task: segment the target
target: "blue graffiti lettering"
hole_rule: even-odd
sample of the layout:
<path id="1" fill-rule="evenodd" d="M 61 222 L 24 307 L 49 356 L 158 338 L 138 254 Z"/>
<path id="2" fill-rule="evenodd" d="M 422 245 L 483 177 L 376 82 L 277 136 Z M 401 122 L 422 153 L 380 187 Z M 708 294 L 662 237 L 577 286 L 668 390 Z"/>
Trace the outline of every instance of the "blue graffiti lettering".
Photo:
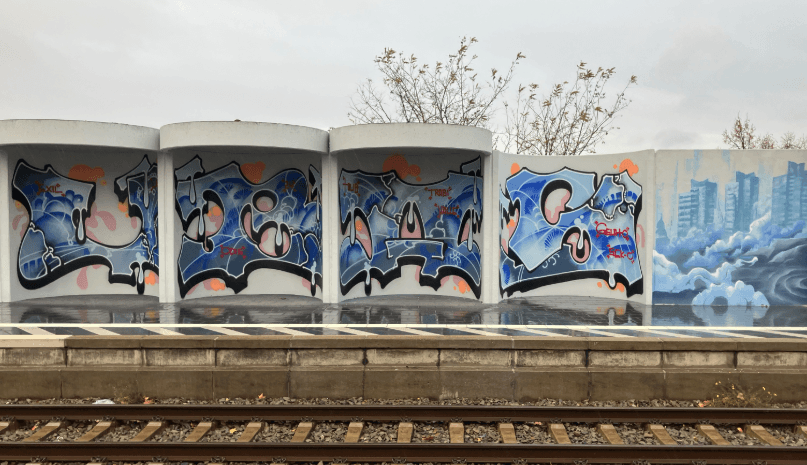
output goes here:
<path id="1" fill-rule="evenodd" d="M 316 286 L 322 286 L 321 219 L 321 174 L 313 167 L 309 167 L 308 179 L 301 171 L 294 169 L 284 170 L 264 183 L 255 184 L 245 179 L 239 164 L 234 162 L 206 174 L 198 156 L 175 171 L 176 191 L 176 207 L 181 219 L 184 232 L 178 260 L 180 292 L 183 298 L 193 286 L 207 279 L 218 278 L 237 293 L 246 288 L 249 274 L 259 268 L 277 269 L 298 275 L 310 281 L 312 295 L 316 294 Z M 206 230 L 204 217 L 211 208 L 219 208 L 223 217 L 221 227 L 213 232 Z M 190 230 L 191 222 L 198 220 L 196 230 Z"/>
<path id="2" fill-rule="evenodd" d="M 372 293 L 371 279 L 377 279 L 383 287 L 400 276 L 400 266 L 405 265 L 420 265 L 420 284 L 436 289 L 440 287 L 442 278 L 454 275 L 463 278 L 478 298 L 480 294 L 481 267 L 480 250 L 473 236 L 481 231 L 482 197 L 481 159 L 462 164 L 460 172 L 450 172 L 445 180 L 431 184 L 415 185 L 404 182 L 392 171 L 379 174 L 343 170 L 340 175 L 339 193 L 342 234 L 347 234 L 340 248 L 340 282 L 343 295 L 356 285 L 364 282 L 366 296 Z"/>
<path id="3" fill-rule="evenodd" d="M 613 290 L 619 281 L 626 287 L 628 296 L 642 292 L 642 272 L 637 253 L 635 231 L 641 207 L 641 187 L 625 172 L 615 175 L 605 175 L 595 189 L 597 174 L 579 172 L 567 168 L 551 174 L 538 174 L 524 168 L 507 179 L 505 192 L 500 193 L 501 228 L 500 269 L 500 291 L 509 295 L 556 283 L 585 278 L 605 279 Z"/>
<path id="4" fill-rule="evenodd" d="M 42 169 L 35 168 L 22 160 L 18 162 L 13 176 L 12 197 L 21 203 L 28 213 L 30 222 L 21 243 L 18 258 L 18 278 L 25 289 L 38 289 L 75 270 L 92 265 L 105 265 L 109 267 L 109 282 L 135 285 L 139 294 L 145 293 L 144 274 L 148 270 L 158 274 L 157 213 L 157 165 L 149 163 L 147 155 L 136 168 L 114 180 L 115 192 L 121 202 L 128 200 L 130 216 L 141 218 L 141 230 L 137 237 L 127 245 L 119 246 L 106 245 L 87 237 L 85 225 L 95 199 L 96 184 L 68 178 L 58 173 L 49 165 Z"/>

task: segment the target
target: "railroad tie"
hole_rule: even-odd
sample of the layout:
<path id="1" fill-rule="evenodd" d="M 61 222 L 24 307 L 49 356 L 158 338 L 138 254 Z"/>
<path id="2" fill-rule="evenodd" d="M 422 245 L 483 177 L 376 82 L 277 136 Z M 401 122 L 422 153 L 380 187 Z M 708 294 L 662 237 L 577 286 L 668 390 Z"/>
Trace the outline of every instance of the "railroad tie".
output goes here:
<path id="1" fill-rule="evenodd" d="M 21 442 L 35 442 L 43 439 L 47 437 L 65 427 L 67 423 L 62 421 L 50 421 L 44 426 L 38 429 L 35 433 L 28 437 Z"/>
<path id="2" fill-rule="evenodd" d="M 549 432 L 550 434 L 557 444 L 571 444 L 570 440 L 564 425 L 560 423 L 554 423 L 549 425 Z"/>
<path id="3" fill-rule="evenodd" d="M 0 434 L 9 433 L 16 431 L 18 427 L 18 422 L 15 420 L 5 420 L 0 422 Z"/>
<path id="4" fill-rule="evenodd" d="M 499 423 L 498 426 L 499 433 L 501 437 L 503 443 L 508 444 L 514 444 L 518 443 L 516 436 L 514 427 L 512 423 Z"/>
<path id="5" fill-rule="evenodd" d="M 364 423 L 360 421 L 353 421 L 349 423 L 347 432 L 344 441 L 346 443 L 358 443 L 364 427 Z"/>
<path id="6" fill-rule="evenodd" d="M 309 421 L 304 421 L 299 423 L 291 440 L 291 442 L 296 443 L 304 443 L 314 429 L 314 423 Z"/>
<path id="7" fill-rule="evenodd" d="M 597 426 L 598 432 L 604 437 L 609 444 L 616 445 L 623 445 L 624 443 L 623 439 L 619 435 L 615 428 L 612 424 L 602 423 Z"/>
<path id="8" fill-rule="evenodd" d="M 464 424 L 461 422 L 449 422 L 449 429 L 450 443 L 464 443 Z"/>
<path id="9" fill-rule="evenodd" d="M 794 428 L 794 434 L 804 436 L 802 437 L 807 437 L 807 426 L 803 425 L 795 425 Z"/>
<path id="10" fill-rule="evenodd" d="M 397 443 L 411 443 L 411 439 L 413 434 L 414 427 L 412 422 L 400 422 L 398 426 Z"/>
<path id="11" fill-rule="evenodd" d="M 709 439 L 713 445 L 724 446 L 729 446 L 730 444 L 715 428 L 714 426 L 706 424 L 698 424 L 697 429 L 699 433 Z"/>
<path id="12" fill-rule="evenodd" d="M 185 439 L 184 442 L 197 442 L 200 440 L 213 429 L 217 427 L 217 421 L 201 421 L 192 431 Z"/>
<path id="13" fill-rule="evenodd" d="M 767 431 L 764 427 L 760 425 L 755 425 L 747 424 L 744 426 L 746 434 L 757 439 L 765 444 L 772 446 L 782 446 L 783 444 L 780 440 L 776 438 Z"/>
<path id="14" fill-rule="evenodd" d="M 90 431 L 86 433 L 76 440 L 76 442 L 89 442 L 106 434 L 110 432 L 117 426 L 117 422 L 113 421 L 103 421 L 103 420 L 96 423 L 96 424 Z"/>
<path id="15" fill-rule="evenodd" d="M 655 424 L 646 424 L 645 426 L 646 430 L 650 432 L 655 438 L 659 442 L 663 445 L 677 445 L 677 443 L 669 434 L 666 429 L 663 425 Z"/>
<path id="16" fill-rule="evenodd" d="M 253 422 L 248 423 L 245 429 L 236 442 L 243 443 L 247 443 L 252 441 L 255 437 L 264 427 L 264 423 L 262 422 L 253 421 Z"/>
<path id="17" fill-rule="evenodd" d="M 167 422 L 163 421 L 149 421 L 144 429 L 131 439 L 130 442 L 144 442 L 150 439 L 155 435 L 161 432 L 167 426 Z"/>

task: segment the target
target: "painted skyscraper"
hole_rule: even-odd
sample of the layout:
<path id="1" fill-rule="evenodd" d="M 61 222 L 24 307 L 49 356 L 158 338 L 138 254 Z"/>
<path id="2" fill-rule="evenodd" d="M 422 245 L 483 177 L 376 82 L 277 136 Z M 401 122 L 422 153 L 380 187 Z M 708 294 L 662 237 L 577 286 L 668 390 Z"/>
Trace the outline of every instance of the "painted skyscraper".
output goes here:
<path id="1" fill-rule="evenodd" d="M 755 220 L 755 205 L 759 198 L 759 178 L 753 173 L 743 173 L 737 170 L 735 182 L 727 183 L 725 187 L 725 209 L 724 228 L 727 235 L 730 235 L 738 231 L 749 231 L 751 223 Z"/>
<path id="2" fill-rule="evenodd" d="M 772 189 L 772 222 L 782 227 L 788 227 L 797 221 L 807 219 L 807 174 L 805 170 L 805 163 L 788 162 L 788 169 L 786 174 L 773 178 Z"/>
<path id="3" fill-rule="evenodd" d="M 714 224 L 717 201 L 717 184 L 708 180 L 698 181 L 692 178 L 690 192 L 679 194 L 678 209 L 678 237 L 682 237 L 686 236 L 689 230 L 693 227 L 703 230 Z"/>

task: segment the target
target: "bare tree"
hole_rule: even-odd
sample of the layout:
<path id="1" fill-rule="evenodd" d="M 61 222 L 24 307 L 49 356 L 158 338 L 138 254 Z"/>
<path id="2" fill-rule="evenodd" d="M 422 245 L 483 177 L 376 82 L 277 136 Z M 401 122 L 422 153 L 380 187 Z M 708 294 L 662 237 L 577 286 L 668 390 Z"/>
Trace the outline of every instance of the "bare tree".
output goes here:
<path id="1" fill-rule="evenodd" d="M 382 74 L 381 87 L 377 87 L 371 78 L 359 85 L 355 98 L 351 100 L 348 118 L 355 124 L 410 122 L 456 124 L 490 128 L 497 105 L 511 82 L 517 65 L 526 57 L 519 52 L 504 75 L 496 69 L 491 69 L 489 81 L 481 82 L 472 66 L 477 57 L 468 52 L 478 39 L 462 37 L 457 53 L 449 54 L 447 62 L 437 62 L 434 66 L 419 64 L 415 55 L 405 55 L 392 49 L 385 49 L 384 54 L 375 58 L 376 67 Z M 505 130 L 496 133 L 495 147 L 522 154 L 541 155 L 576 155 L 595 152 L 596 145 L 602 143 L 612 129 L 617 114 L 630 104 L 625 95 L 627 88 L 637 83 L 634 75 L 610 104 L 606 104 L 607 96 L 604 88 L 615 73 L 614 68 L 592 71 L 582 62 L 578 65 L 575 81 L 555 85 L 549 96 L 537 99 L 538 84 L 519 86 L 514 103 L 504 103 L 505 117 Z"/>
<path id="2" fill-rule="evenodd" d="M 738 114 L 731 131 L 724 129 L 723 136 L 724 143 L 728 144 L 730 148 L 737 149 L 752 149 L 757 148 L 758 141 L 754 132 L 756 128 L 750 121 L 747 114 L 744 123 Z"/>
<path id="3" fill-rule="evenodd" d="M 769 132 L 761 137 L 755 135 L 756 128 L 750 121 L 748 115 L 743 122 L 738 114 L 731 131 L 727 130 L 723 131 L 723 137 L 724 143 L 728 144 L 730 148 L 735 149 L 807 149 L 807 138 L 803 135 L 799 138 L 792 132 L 785 133 L 778 144 L 774 137 Z"/>
<path id="4" fill-rule="evenodd" d="M 787 132 L 782 136 L 779 148 L 784 149 L 798 149 L 807 150 L 807 136 L 803 135 L 797 139 L 793 132 Z"/>
<path id="5" fill-rule="evenodd" d="M 768 133 L 759 140 L 759 149 L 776 149 L 776 141 L 773 136 L 769 133 Z"/>
<path id="6" fill-rule="evenodd" d="M 433 67 L 428 64 L 418 64 L 418 60 L 414 54 L 407 56 L 392 49 L 385 49 L 384 54 L 375 58 L 376 67 L 382 74 L 382 89 L 376 88 L 372 79 L 368 79 L 358 87 L 357 94 L 351 101 L 348 117 L 354 124 L 407 122 L 438 123 L 487 127 L 495 110 L 494 105 L 509 85 L 516 66 L 525 56 L 518 52 L 506 73 L 502 74 L 495 68 L 491 69 L 489 81 L 482 82 L 473 68 L 477 55 L 470 55 L 469 49 L 477 42 L 477 38 L 462 37 L 459 49 L 444 62 L 438 61 Z"/>
<path id="7" fill-rule="evenodd" d="M 608 96 L 605 89 L 609 81 L 615 74 L 615 68 L 591 70 L 586 68 L 586 62 L 581 62 L 577 67 L 576 80 L 571 84 L 567 81 L 555 85 L 548 96 L 537 98 L 537 85 L 519 86 L 514 106 L 506 103 L 507 112 L 505 131 L 500 140 L 504 150 L 522 154 L 538 155 L 571 156 L 587 153 L 596 153 L 596 148 L 612 130 L 620 128 L 612 126 L 619 112 L 627 108 L 631 101 L 624 96 L 628 88 L 638 82 L 636 76 L 632 76 L 610 104 L 606 103 Z"/>

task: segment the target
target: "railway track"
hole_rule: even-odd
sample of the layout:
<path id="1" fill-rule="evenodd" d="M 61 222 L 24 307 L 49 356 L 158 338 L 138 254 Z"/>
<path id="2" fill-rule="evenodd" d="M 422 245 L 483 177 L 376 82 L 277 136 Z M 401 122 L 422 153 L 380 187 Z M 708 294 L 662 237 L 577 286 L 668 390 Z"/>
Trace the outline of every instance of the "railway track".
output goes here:
<path id="1" fill-rule="evenodd" d="M 775 464 L 807 464 L 807 440 L 807 409 L 734 409 L 484 406 L 445 406 L 197 405 L 0 405 L 0 459 L 8 461 L 43 462 L 194 461 L 215 463 L 253 461 L 280 463 L 321 461 L 337 463 L 362 462 L 412 463 L 425 462 L 470 463 L 526 463 Z M 288 429 L 285 441 L 266 442 L 261 437 L 273 425 Z M 392 432 L 379 442 L 368 442 L 365 432 L 384 424 Z M 323 425 L 338 425 L 331 429 L 341 436 L 327 443 L 318 442 L 318 428 Z M 582 427 L 596 432 L 597 443 L 574 436 Z M 636 444 L 623 433 L 628 427 L 640 431 L 644 444 Z M 740 429 L 744 445 L 731 444 L 728 433 Z M 169 443 L 160 435 L 171 429 L 185 429 Z M 681 431 L 689 431 L 697 437 L 682 441 Z M 130 432 L 128 436 L 119 434 L 120 429 Z"/>

